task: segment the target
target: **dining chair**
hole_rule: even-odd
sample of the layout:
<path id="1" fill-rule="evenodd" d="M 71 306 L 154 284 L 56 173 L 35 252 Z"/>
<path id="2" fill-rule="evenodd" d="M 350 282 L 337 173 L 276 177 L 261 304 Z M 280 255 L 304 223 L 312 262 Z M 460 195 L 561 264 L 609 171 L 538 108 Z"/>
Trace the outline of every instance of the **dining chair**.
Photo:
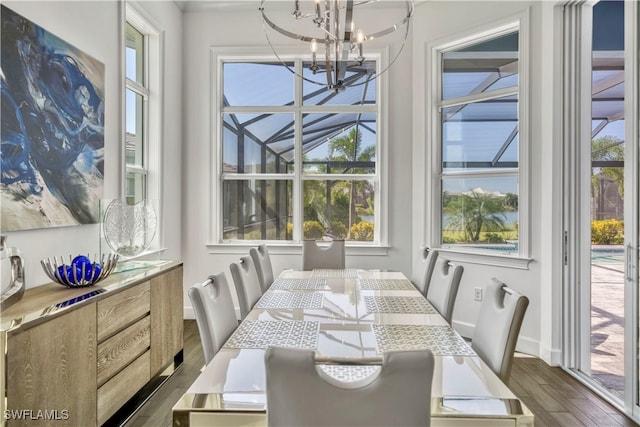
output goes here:
<path id="1" fill-rule="evenodd" d="M 289 426 L 308 426 L 321 427 L 348 426 L 353 427 L 378 425 L 383 426 L 430 426 L 431 390 L 434 366 L 434 359 L 431 350 L 385 352 L 382 357 L 381 368 L 367 377 L 349 382 L 344 382 L 326 373 L 318 364 L 323 363 L 337 364 L 341 361 L 316 361 L 314 350 L 276 347 L 268 347 L 265 356 L 267 411 L 267 424 L 272 427 Z"/>
<path id="2" fill-rule="evenodd" d="M 191 301 L 195 316 L 204 354 L 205 364 L 208 364 L 236 328 L 238 324 L 229 287 L 224 273 L 222 272 L 208 277 L 203 283 L 195 283 L 188 291 L 188 295 Z"/>
<path id="3" fill-rule="evenodd" d="M 254 263 L 251 257 L 247 255 L 240 258 L 239 261 L 230 264 L 230 269 L 236 290 L 241 314 L 241 320 L 245 318 L 248 313 L 263 294 L 262 290 Z"/>
<path id="4" fill-rule="evenodd" d="M 454 263 L 442 256 L 438 256 L 429 283 L 426 298 L 433 305 L 449 324 L 451 323 L 455 302 L 461 278 L 464 270 L 462 266 Z"/>
<path id="5" fill-rule="evenodd" d="M 415 261 L 412 272 L 411 281 L 422 294 L 426 297 L 432 275 L 438 255 L 438 251 L 436 250 L 425 247 L 421 247 L 418 252 L 416 261 Z"/>
<path id="6" fill-rule="evenodd" d="M 256 248 L 251 248 L 249 252 L 251 257 L 253 260 L 260 283 L 261 288 L 263 293 L 267 291 L 274 281 L 274 277 L 272 265 L 268 250 L 265 244 L 262 244 Z"/>
<path id="7" fill-rule="evenodd" d="M 519 333 L 529 301 L 527 297 L 511 289 L 499 280 L 492 278 L 485 289 L 485 295 L 475 327 L 472 340 L 471 347 L 498 376 L 506 385 L 509 381 L 513 362 L 514 353 Z"/>
<path id="8" fill-rule="evenodd" d="M 316 269 L 345 269 L 345 240 L 333 240 L 327 245 L 320 245 L 314 240 L 303 240 L 303 264 L 302 269 L 306 271 Z"/>

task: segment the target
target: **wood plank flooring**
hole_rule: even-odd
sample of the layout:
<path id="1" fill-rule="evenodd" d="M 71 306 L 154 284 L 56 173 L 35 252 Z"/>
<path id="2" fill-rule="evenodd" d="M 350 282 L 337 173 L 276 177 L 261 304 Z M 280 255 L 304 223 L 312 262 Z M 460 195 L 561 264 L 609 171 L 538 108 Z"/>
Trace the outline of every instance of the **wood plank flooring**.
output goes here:
<path id="1" fill-rule="evenodd" d="M 535 426 L 583 426 L 604 427 L 637 426 L 636 424 L 569 374 L 559 367 L 551 367 L 538 358 L 520 355 L 515 358 L 509 385 L 511 389 L 535 415 Z"/>
<path id="2" fill-rule="evenodd" d="M 524 402 L 535 415 L 535 427 L 570 426 L 607 427 L 633 426 L 637 425 L 560 368 L 549 366 L 538 358 L 523 356 L 515 359 L 510 385 L 515 394 Z M 197 377 L 204 362 L 197 326 L 194 320 L 185 320 L 184 329 L 184 363 L 178 370 L 143 406 L 125 426 L 130 427 L 170 427 L 172 423 L 172 407 Z"/>

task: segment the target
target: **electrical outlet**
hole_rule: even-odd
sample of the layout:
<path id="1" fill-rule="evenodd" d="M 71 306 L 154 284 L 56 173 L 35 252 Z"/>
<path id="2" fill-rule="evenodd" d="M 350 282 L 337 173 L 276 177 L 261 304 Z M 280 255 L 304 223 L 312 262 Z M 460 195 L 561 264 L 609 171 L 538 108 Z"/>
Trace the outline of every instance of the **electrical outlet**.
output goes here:
<path id="1" fill-rule="evenodd" d="M 483 289 L 481 288 L 475 288 L 474 291 L 474 300 L 477 301 L 482 301 L 483 297 Z"/>

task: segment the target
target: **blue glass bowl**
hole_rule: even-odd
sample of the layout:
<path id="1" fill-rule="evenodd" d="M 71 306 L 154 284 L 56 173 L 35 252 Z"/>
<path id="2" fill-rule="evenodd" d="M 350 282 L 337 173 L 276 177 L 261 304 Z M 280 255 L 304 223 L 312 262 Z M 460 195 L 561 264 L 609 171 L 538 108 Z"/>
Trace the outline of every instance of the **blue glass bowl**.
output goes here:
<path id="1" fill-rule="evenodd" d="M 63 257 L 59 257 L 59 261 L 55 258 L 50 258 L 40 261 L 43 269 L 49 278 L 55 282 L 68 287 L 84 287 L 93 285 L 110 275 L 116 266 L 118 259 L 118 254 L 111 254 L 107 256 L 103 255 L 99 261 L 95 259 L 93 260 L 87 256 L 80 255 L 73 258 L 69 255 L 69 262 L 65 264 Z"/>

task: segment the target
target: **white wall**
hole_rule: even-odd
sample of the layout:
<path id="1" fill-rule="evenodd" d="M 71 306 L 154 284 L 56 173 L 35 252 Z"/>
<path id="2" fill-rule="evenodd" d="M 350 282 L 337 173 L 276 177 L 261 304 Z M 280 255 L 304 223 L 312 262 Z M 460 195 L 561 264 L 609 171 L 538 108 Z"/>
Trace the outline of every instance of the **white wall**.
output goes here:
<path id="1" fill-rule="evenodd" d="M 413 222 L 414 232 L 413 248 L 432 243 L 424 212 L 431 202 L 426 199 L 428 177 L 423 165 L 432 160 L 427 150 L 429 135 L 425 123 L 427 113 L 426 84 L 431 77 L 431 71 L 426 69 L 427 59 L 427 46 L 434 46 L 448 38 L 471 34 L 476 30 L 487 30 L 491 24 L 504 23 L 506 19 L 528 13 L 530 29 L 528 73 L 529 77 L 529 118 L 520 118 L 529 122 L 529 157 L 530 255 L 532 261 L 525 270 L 466 262 L 453 316 L 453 324 L 464 335 L 471 336 L 481 303 L 473 300 L 474 287 L 484 287 L 491 277 L 496 277 L 530 298 L 530 303 L 522 328 L 518 345 L 518 350 L 541 356 L 549 363 L 559 364 L 561 319 L 560 312 L 561 280 L 559 267 L 560 213 L 561 168 L 551 168 L 560 161 L 561 145 L 553 140 L 553 92 L 554 40 L 562 40 L 553 34 L 553 6 L 552 2 L 502 1 L 472 1 L 464 2 L 430 1 L 418 6 L 415 20 L 413 46 Z"/>
<path id="2" fill-rule="evenodd" d="M 246 46 L 267 48 L 257 2 L 252 2 L 256 7 L 248 7 L 245 2 L 237 2 L 243 4 L 236 10 L 205 10 L 184 13 L 184 135 L 185 139 L 184 152 L 184 236 L 185 290 L 194 282 L 203 280 L 209 275 L 223 270 L 233 288 L 228 266 L 243 254 L 247 254 L 249 247 L 238 249 L 208 248 L 210 232 L 210 199 L 212 180 L 210 169 L 212 162 L 219 161 L 212 156 L 212 119 L 214 112 L 211 105 L 213 87 L 210 78 L 210 47 Z M 391 186 L 389 190 L 389 225 L 390 249 L 387 255 L 347 255 L 347 267 L 376 268 L 399 270 L 409 274 L 411 267 L 411 135 L 411 115 L 406 106 L 412 95 L 411 78 L 411 46 L 409 42 L 396 62 L 388 72 L 391 82 L 388 101 L 389 123 L 388 133 L 389 149 L 388 173 Z M 270 248 L 276 275 L 283 267 L 301 267 L 301 248 Z M 186 316 L 192 316 L 189 302 L 185 294 Z M 390 50 L 390 58 L 395 55 L 399 45 L 393 45 Z"/>
<path id="3" fill-rule="evenodd" d="M 122 179 L 121 113 L 122 79 L 120 24 L 124 3 L 116 1 L 3 1 L 3 4 L 105 64 L 105 166 L 104 199 L 119 198 Z M 162 187 L 164 220 L 163 227 L 163 246 L 168 249 L 162 257 L 181 260 L 181 173 L 182 131 L 180 118 L 182 109 L 181 97 L 182 67 L 179 59 L 182 48 L 181 35 L 182 29 L 181 12 L 173 2 L 144 2 L 141 8 L 147 11 L 160 30 L 164 30 L 166 38 L 164 98 L 166 105 L 163 123 L 165 138 L 162 164 L 166 172 Z M 31 288 L 50 282 L 40 266 L 40 260 L 52 256 L 99 252 L 99 226 L 87 225 L 10 232 L 2 233 L 8 236 L 8 246 L 17 247 L 22 251 L 25 262 L 26 287 Z"/>

